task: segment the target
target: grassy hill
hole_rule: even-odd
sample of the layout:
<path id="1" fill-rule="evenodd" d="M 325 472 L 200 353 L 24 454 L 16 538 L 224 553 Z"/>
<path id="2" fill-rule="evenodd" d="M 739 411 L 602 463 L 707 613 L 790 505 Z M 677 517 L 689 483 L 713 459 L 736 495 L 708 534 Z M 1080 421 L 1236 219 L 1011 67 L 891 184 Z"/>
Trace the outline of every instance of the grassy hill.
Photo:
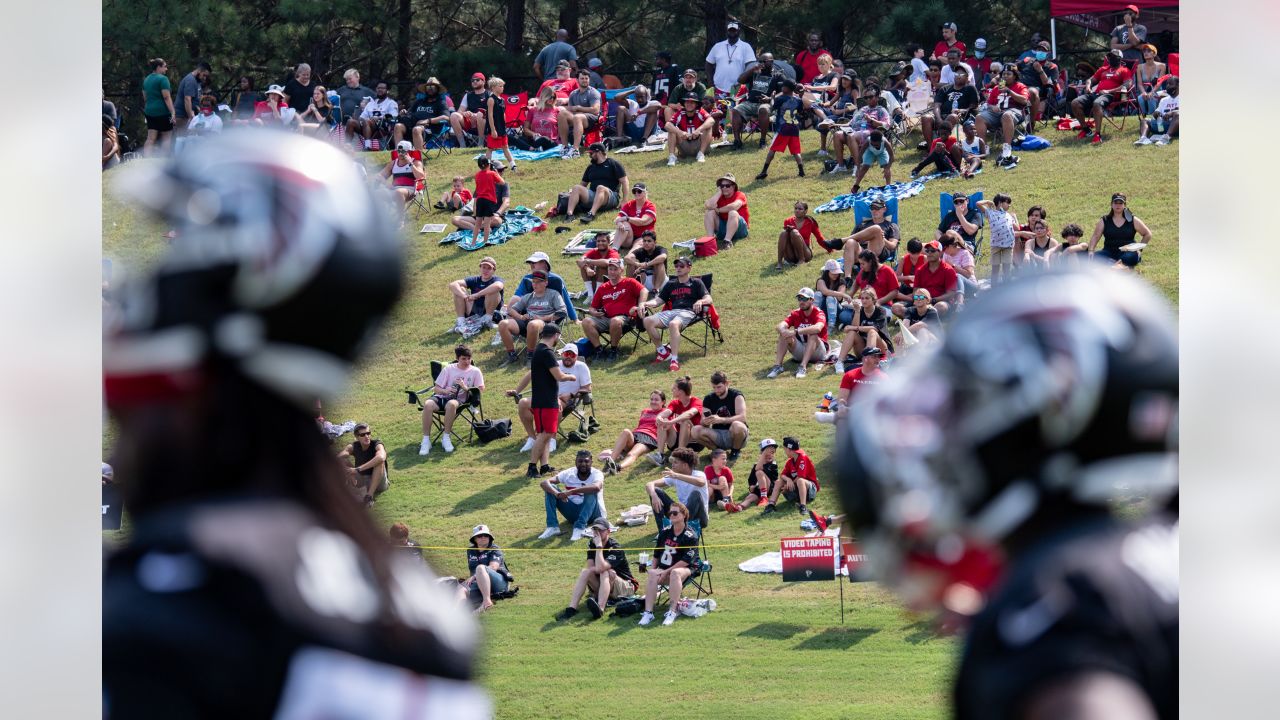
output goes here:
<path id="1" fill-rule="evenodd" d="M 711 549 L 718 610 L 698 620 L 682 618 L 671 628 L 635 626 L 635 618 L 556 623 L 551 616 L 563 607 L 584 557 L 585 543 L 534 539 L 543 527 L 542 492 L 522 475 L 528 455 L 517 452 L 524 433 L 490 445 L 460 445 L 456 453 L 418 457 L 419 417 L 400 390 L 429 384 L 429 360 L 451 359 L 453 314 L 446 283 L 474 272 L 481 254 L 492 254 L 510 287 L 524 271 L 523 259 L 534 250 L 546 250 L 574 290 L 581 289 L 572 262 L 559 254 L 570 234 L 534 233 L 476 254 L 437 244 L 440 235 L 415 233 L 421 222 L 448 222 L 441 213 L 407 224 L 409 291 L 379 345 L 359 370 L 352 393 L 341 405 L 325 409 L 329 419 L 368 421 L 390 451 L 393 485 L 375 507 L 379 523 L 405 521 L 422 545 L 461 547 L 475 523 L 488 523 L 507 553 L 522 593 L 483 617 L 487 642 L 479 667 L 503 718 L 564 717 L 648 717 L 671 713 L 672 702 L 706 717 L 933 718 L 943 716 L 957 642 L 933 635 L 927 623 L 902 611 L 889 594 L 870 582 L 845 586 L 847 616 L 841 625 L 836 585 L 828 583 L 781 584 L 779 577 L 738 572 L 737 562 L 777 547 L 777 538 L 799 534 L 797 513 L 712 515 L 707 543 L 760 545 Z M 804 133 L 808 178 L 798 179 L 788 158 L 776 158 L 769 181 L 752 182 L 763 161 L 763 151 L 713 151 L 707 163 L 665 168 L 666 153 L 619 156 L 632 181 L 646 181 L 659 212 L 658 231 L 661 245 L 702 235 L 702 205 L 722 172 L 733 172 L 749 198 L 753 235 L 726 253 L 696 263 L 695 273 L 715 272 L 714 298 L 724 321 L 725 342 L 703 356 L 693 347 L 683 348 L 681 373 L 693 376 L 698 396 L 709 392 L 709 375 L 720 368 L 747 397 L 752 439 L 796 435 L 818 463 L 820 478 L 831 475 L 830 427 L 813 422 L 812 409 L 824 392 L 837 390 L 838 378 L 830 369 L 767 380 L 776 336 L 772 328 L 794 304 L 794 293 L 818 277 L 819 263 L 774 272 L 776 237 L 797 198 L 816 206 L 849 189 L 850 177 L 818 175 L 816 134 Z M 1031 204 L 1044 205 L 1055 230 L 1072 221 L 1090 230 L 1115 191 L 1127 192 L 1132 209 L 1154 232 L 1141 273 L 1176 303 L 1178 255 L 1178 146 L 1134 148 L 1132 132 L 1096 148 L 1075 140 L 1073 135 L 1044 130 L 1055 148 L 1023 156 L 1013 172 L 991 167 L 972 181 L 935 181 L 900 207 L 903 236 L 929 238 L 938 221 L 937 192 L 961 189 L 1009 193 L 1020 217 Z M 635 354 L 593 367 L 600 431 L 586 447 L 596 452 L 610 446 L 620 429 L 632 427 L 652 388 L 670 389 L 673 379 L 665 366 L 650 365 L 652 347 L 643 344 Z M 162 230 L 104 196 L 104 253 L 143 267 L 163 249 Z M 519 174 L 509 175 L 515 202 L 530 207 L 577 182 L 586 159 L 521 164 Z M 501 355 L 486 332 L 471 342 L 488 387 L 484 406 L 489 417 L 515 417 L 515 406 L 501 392 L 515 385 L 524 367 L 500 367 Z M 610 512 L 644 501 L 643 483 L 657 475 L 643 460 L 629 472 L 605 481 Z M 440 193 L 454 174 L 471 175 L 473 151 L 459 151 L 426 163 L 431 190 Z M 443 575 L 466 572 L 463 551 L 428 551 L 430 561 Z M 826 235 L 848 233 L 852 213 L 817 215 Z M 647 528 L 625 528 L 616 536 L 626 546 L 641 545 L 653 532 Z M 839 504 L 826 481 L 814 509 L 833 513 Z M 894 177 L 902 178 L 919 155 L 902 151 Z M 749 470 L 754 453 L 746 452 L 733 469 L 740 475 Z M 572 464 L 572 450 L 552 455 L 557 468 Z M 385 154 L 365 159 L 385 163 Z"/>

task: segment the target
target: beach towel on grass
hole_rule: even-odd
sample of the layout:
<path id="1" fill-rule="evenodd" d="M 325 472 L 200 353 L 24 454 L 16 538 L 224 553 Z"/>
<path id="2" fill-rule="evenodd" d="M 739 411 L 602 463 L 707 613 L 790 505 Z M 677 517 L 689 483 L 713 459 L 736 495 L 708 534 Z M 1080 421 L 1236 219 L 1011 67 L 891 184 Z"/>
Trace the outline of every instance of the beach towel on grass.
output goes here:
<path id="1" fill-rule="evenodd" d="M 518 149 L 513 147 L 509 148 L 513 158 L 517 162 L 531 162 L 553 158 L 560 158 L 564 149 L 560 144 L 550 149 L 539 151 L 529 151 Z M 485 153 L 479 153 L 472 159 L 478 159 L 485 156 Z M 494 158 L 501 158 L 501 152 L 495 151 Z"/>
<path id="2" fill-rule="evenodd" d="M 503 244 L 513 237 L 546 228 L 545 221 L 528 208 L 523 206 L 517 206 L 507 212 L 505 220 L 501 226 L 492 230 L 487 245 Z M 441 239 L 440 244 L 455 243 L 461 250 L 472 251 L 480 248 L 486 245 L 469 230 L 457 230 Z"/>
<path id="3" fill-rule="evenodd" d="M 927 181 L 944 177 L 955 177 L 939 173 L 935 173 L 905 182 L 892 183 L 884 186 L 869 188 L 855 194 L 840 195 L 815 209 L 815 213 L 821 213 L 851 210 L 857 201 L 864 200 L 868 202 L 878 199 L 887 201 L 894 198 L 903 199 L 913 197 L 923 191 L 924 185 Z"/>

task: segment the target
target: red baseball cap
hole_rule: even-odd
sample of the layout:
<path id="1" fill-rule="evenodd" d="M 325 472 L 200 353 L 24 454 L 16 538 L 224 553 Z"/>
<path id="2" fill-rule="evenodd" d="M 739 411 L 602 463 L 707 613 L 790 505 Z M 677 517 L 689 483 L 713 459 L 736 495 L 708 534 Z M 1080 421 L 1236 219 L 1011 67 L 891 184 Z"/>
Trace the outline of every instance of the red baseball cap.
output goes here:
<path id="1" fill-rule="evenodd" d="M 925 243 L 924 247 L 931 247 L 940 251 L 942 249 L 940 244 L 937 240 L 933 240 Z"/>
<path id="2" fill-rule="evenodd" d="M 1135 15 L 1139 14 L 1139 8 L 1135 5 L 1132 4 L 1125 7 L 1125 9 L 1130 11 Z"/>
<path id="3" fill-rule="evenodd" d="M 486 80 L 486 76 L 483 73 L 477 72 L 473 74 L 471 79 L 475 79 L 478 78 L 482 80 Z"/>

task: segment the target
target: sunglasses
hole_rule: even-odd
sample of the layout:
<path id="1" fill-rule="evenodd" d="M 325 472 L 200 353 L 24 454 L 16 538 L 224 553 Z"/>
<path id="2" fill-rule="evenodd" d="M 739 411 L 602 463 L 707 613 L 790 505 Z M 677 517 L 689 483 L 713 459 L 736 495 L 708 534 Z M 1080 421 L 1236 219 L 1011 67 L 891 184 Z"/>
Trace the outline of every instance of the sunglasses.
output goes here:
<path id="1" fill-rule="evenodd" d="M 672 510 L 667 513 L 667 517 L 678 517 L 683 514 L 678 510 Z"/>
<path id="2" fill-rule="evenodd" d="M 639 195 L 644 193 L 645 191 L 641 189 L 634 189 L 631 191 L 633 195 Z"/>
<path id="3" fill-rule="evenodd" d="M 929 299 L 928 296 L 922 295 L 914 295 L 912 300 L 925 300 Z"/>
<path id="4" fill-rule="evenodd" d="M 725 188 L 729 188 L 733 187 L 732 184 L 726 183 L 720 183 L 722 184 L 718 184 L 718 187 L 723 189 Z"/>
<path id="5" fill-rule="evenodd" d="M 936 248 L 928 248 L 924 249 L 925 254 L 932 253 L 936 253 L 941 252 Z"/>
<path id="6" fill-rule="evenodd" d="M 354 433 L 358 437 L 367 437 L 371 435 L 371 431 L 366 431 L 364 432 L 360 432 Z"/>

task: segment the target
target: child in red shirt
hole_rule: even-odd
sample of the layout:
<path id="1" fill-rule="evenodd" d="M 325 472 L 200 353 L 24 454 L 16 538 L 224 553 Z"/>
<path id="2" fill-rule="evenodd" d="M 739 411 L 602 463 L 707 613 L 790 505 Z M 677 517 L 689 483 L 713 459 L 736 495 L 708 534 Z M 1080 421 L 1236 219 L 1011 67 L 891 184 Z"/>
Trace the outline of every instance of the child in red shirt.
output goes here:
<path id="1" fill-rule="evenodd" d="M 732 488 L 734 480 L 731 470 L 727 466 L 727 454 L 725 450 L 716 448 L 711 454 L 711 464 L 704 468 L 704 473 L 708 484 L 709 500 L 723 511 L 727 503 L 732 502 Z"/>
<path id="2" fill-rule="evenodd" d="M 435 204 L 436 209 L 457 211 L 461 209 L 464 205 L 472 199 L 472 193 L 464 186 L 465 178 L 462 176 L 455 176 L 452 181 L 452 185 L 451 189 L 444 192 L 441 197 L 439 202 Z"/>

